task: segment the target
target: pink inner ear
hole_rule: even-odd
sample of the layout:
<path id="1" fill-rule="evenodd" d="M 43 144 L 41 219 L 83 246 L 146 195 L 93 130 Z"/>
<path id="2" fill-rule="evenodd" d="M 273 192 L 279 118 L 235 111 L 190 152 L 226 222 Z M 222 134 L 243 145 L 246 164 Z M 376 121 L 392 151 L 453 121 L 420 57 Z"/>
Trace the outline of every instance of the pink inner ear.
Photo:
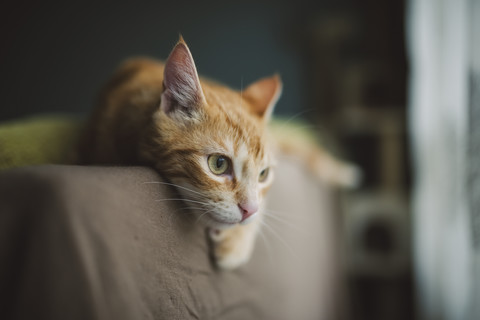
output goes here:
<path id="1" fill-rule="evenodd" d="M 167 113 L 175 110 L 179 108 L 186 110 L 197 107 L 200 105 L 204 98 L 194 62 L 187 45 L 181 40 L 172 51 L 165 65 L 164 74 L 164 91 L 162 95 L 162 99 L 161 108 Z"/>
<path id="2" fill-rule="evenodd" d="M 282 86 L 280 78 L 278 75 L 274 75 L 274 76 L 262 79 L 252 84 L 245 90 L 244 95 L 246 99 L 250 100 L 253 105 L 255 113 L 264 118 L 269 118 L 273 110 L 274 106 L 278 99 L 281 93 Z"/>

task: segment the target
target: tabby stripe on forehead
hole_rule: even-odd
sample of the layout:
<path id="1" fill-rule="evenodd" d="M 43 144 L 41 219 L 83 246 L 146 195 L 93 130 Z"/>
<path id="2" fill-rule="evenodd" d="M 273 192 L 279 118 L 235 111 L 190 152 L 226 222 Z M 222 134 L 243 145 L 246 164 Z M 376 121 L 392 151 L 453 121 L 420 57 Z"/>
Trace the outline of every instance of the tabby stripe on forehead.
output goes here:
<path id="1" fill-rule="evenodd" d="M 234 137 L 235 141 L 234 142 L 233 149 L 234 153 L 238 153 L 238 148 L 240 141 L 244 140 L 245 138 L 245 133 L 243 129 L 238 124 L 234 122 L 228 114 L 225 114 L 226 121 L 227 125 L 233 129 L 235 133 Z"/>
<path id="2" fill-rule="evenodd" d="M 242 173 L 243 175 L 248 172 L 248 168 L 249 166 L 248 161 L 244 161 L 242 168 Z"/>
<path id="3" fill-rule="evenodd" d="M 245 135 L 243 129 L 238 124 L 234 122 L 228 114 L 226 114 L 226 122 L 229 127 L 234 128 L 238 135 L 244 137 Z"/>
<path id="4" fill-rule="evenodd" d="M 252 147 L 253 151 L 253 153 L 257 159 L 259 159 L 263 158 L 263 150 L 261 147 L 261 141 L 260 137 L 256 136 L 252 136 L 251 138 L 250 136 L 250 146 Z"/>
<path id="5" fill-rule="evenodd" d="M 226 145 L 223 137 L 220 137 L 222 138 L 215 141 L 215 142 L 219 144 L 224 150 L 228 150 L 228 149 L 227 145 Z"/>

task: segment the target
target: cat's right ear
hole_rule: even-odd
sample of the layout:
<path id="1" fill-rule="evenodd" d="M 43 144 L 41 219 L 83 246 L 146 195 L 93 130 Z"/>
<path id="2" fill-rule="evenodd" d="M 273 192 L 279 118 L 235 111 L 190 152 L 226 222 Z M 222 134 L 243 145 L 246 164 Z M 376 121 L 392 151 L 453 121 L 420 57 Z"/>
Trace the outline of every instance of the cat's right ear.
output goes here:
<path id="1" fill-rule="evenodd" d="M 265 121 L 269 120 L 273 111 L 274 107 L 280 96 L 282 91 L 282 83 L 279 75 L 275 74 L 274 76 L 261 79 L 252 84 L 247 87 L 243 93 L 243 97 L 251 102 L 253 109 L 254 113 L 261 117 Z"/>
<path id="2" fill-rule="evenodd" d="M 161 98 L 161 103 L 160 107 L 165 113 L 169 114 L 176 111 L 181 111 L 185 114 L 190 115 L 205 102 L 205 98 L 201 86 L 193 58 L 188 47 L 181 36 L 180 39 L 170 54 L 165 64 L 163 84 L 164 88 Z"/>

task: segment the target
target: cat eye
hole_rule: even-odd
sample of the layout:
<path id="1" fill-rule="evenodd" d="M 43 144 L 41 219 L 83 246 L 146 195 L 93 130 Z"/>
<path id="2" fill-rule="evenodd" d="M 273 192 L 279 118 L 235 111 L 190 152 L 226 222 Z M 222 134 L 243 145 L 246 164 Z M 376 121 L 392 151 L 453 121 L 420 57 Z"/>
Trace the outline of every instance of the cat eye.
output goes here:
<path id="1" fill-rule="evenodd" d="M 269 172 L 269 168 L 267 168 L 265 169 L 260 172 L 259 179 L 260 182 L 265 182 L 268 176 Z"/>
<path id="2" fill-rule="evenodd" d="M 219 175 L 226 173 L 228 171 L 230 164 L 229 158 L 225 156 L 218 154 L 213 154 L 208 157 L 208 164 L 210 169 L 214 174 Z"/>

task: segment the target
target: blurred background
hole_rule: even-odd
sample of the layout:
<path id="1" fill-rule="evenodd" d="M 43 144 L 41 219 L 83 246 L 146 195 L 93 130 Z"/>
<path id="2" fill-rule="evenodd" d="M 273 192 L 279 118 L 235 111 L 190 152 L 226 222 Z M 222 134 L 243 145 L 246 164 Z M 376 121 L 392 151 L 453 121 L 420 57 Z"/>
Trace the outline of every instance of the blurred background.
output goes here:
<path id="1" fill-rule="evenodd" d="M 475 274 L 479 280 L 478 238 L 474 243 L 475 224 L 480 233 L 478 212 L 479 176 L 477 168 L 479 133 L 474 120 L 480 118 L 476 97 L 478 80 L 478 43 L 474 36 L 479 16 L 478 1 L 333 0 L 261 1 L 114 1 L 108 2 L 30 1 L 4 3 L 0 12 L 0 89 L 2 101 L 0 122 L 36 114 L 53 113 L 85 115 L 91 110 L 98 90 L 121 61 L 132 56 L 151 56 L 165 59 L 181 33 L 191 49 L 199 73 L 239 89 L 260 78 L 279 71 L 284 83 L 284 91 L 275 113 L 288 119 L 304 119 L 316 129 L 333 152 L 359 165 L 364 173 L 364 182 L 360 189 L 339 194 L 338 238 L 345 277 L 345 310 L 341 317 L 348 319 L 474 319 L 476 302 L 480 301 L 480 286 L 469 281 Z"/>

